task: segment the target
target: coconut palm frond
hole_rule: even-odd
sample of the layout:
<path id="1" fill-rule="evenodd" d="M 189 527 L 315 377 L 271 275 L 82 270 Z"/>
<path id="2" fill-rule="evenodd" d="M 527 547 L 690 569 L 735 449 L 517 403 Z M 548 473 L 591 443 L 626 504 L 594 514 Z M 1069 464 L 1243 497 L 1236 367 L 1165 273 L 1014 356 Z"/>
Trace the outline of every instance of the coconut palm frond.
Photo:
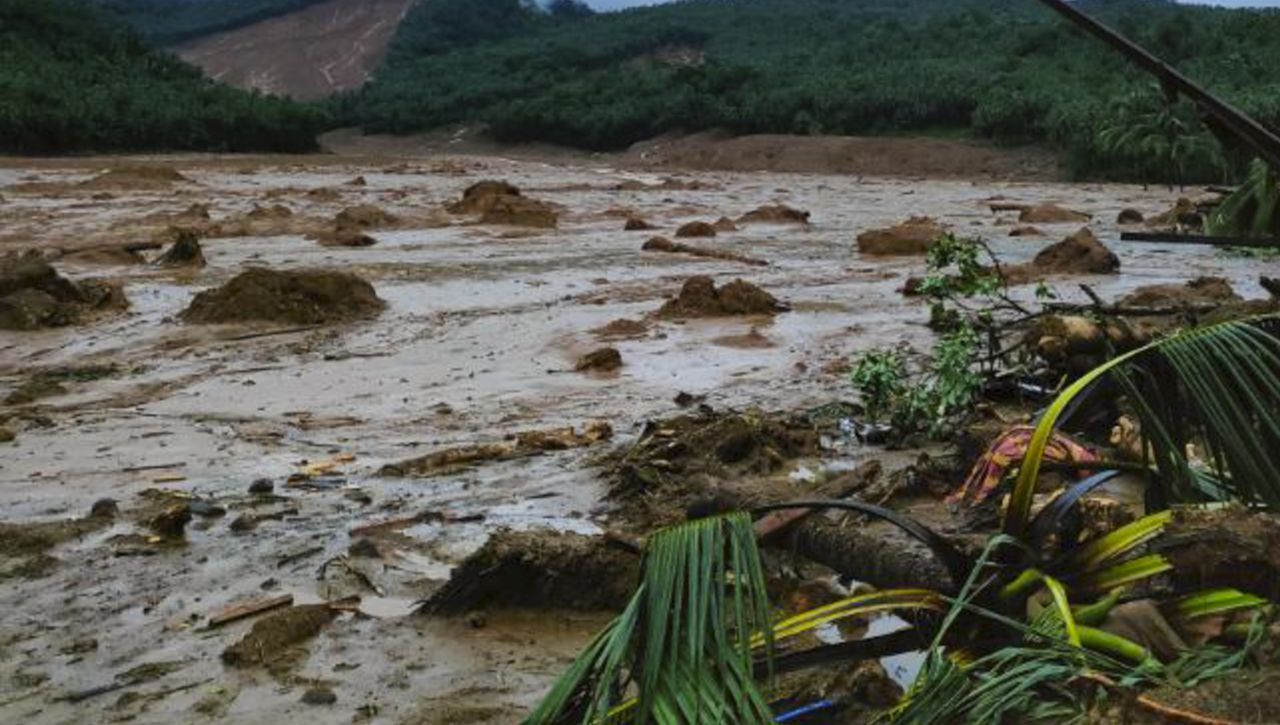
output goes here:
<path id="1" fill-rule="evenodd" d="M 654 534 L 647 543 L 643 563 L 643 581 L 626 610 L 593 641 L 524 723 L 528 725 L 618 722 L 698 725 L 727 722 L 748 724 L 771 722 L 772 716 L 755 678 L 751 634 L 764 631 L 762 647 L 767 662 L 772 655 L 772 631 L 763 572 L 749 516 L 741 513 L 692 521 Z M 632 692 L 635 700 L 616 708 Z"/>
<path id="2" fill-rule="evenodd" d="M 1212 235 L 1258 237 L 1280 237 L 1280 175 L 1263 161 L 1255 160 L 1251 165 L 1245 182 L 1231 194 L 1225 198 L 1206 220 L 1206 231 Z"/>
<path id="3" fill-rule="evenodd" d="M 1030 509 L 1045 450 L 1053 432 L 1105 376 L 1117 380 L 1140 418 L 1146 454 L 1157 475 L 1151 477 L 1156 502 L 1200 502 L 1223 494 L 1245 502 L 1280 506 L 1280 425 L 1280 315 L 1222 323 L 1183 332 L 1111 360 L 1073 383 L 1042 414 L 1019 472 L 1004 523 L 1005 534 L 1023 537 L 1029 524 Z"/>

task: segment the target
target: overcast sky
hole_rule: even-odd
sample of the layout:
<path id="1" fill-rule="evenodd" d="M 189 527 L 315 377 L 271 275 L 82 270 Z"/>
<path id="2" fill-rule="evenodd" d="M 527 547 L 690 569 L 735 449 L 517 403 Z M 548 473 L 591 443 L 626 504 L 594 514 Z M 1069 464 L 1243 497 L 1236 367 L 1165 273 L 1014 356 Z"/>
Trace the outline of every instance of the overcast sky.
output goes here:
<path id="1" fill-rule="evenodd" d="M 588 4 L 598 10 L 613 10 L 632 6 L 658 4 L 667 0 L 587 0 Z M 1210 4 L 1234 7 L 1280 7 L 1280 0 L 1216 0 L 1212 2 L 1198 2 L 1194 4 Z"/>

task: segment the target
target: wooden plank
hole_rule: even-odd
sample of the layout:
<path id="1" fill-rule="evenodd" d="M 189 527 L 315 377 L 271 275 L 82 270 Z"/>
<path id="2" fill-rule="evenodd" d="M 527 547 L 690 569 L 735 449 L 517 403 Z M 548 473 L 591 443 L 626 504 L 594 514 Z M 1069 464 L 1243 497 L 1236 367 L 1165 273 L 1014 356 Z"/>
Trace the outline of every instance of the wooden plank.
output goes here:
<path id="1" fill-rule="evenodd" d="M 220 626 L 281 607 L 291 605 L 295 599 L 291 593 L 277 597 L 247 601 L 233 605 L 210 617 L 207 627 L 212 628 Z"/>
<path id="2" fill-rule="evenodd" d="M 1280 248 L 1280 239 L 1250 238 L 1164 233 L 1125 232 L 1121 233 L 1121 241 L 1180 244 L 1192 244 L 1231 247 L 1254 248 Z"/>

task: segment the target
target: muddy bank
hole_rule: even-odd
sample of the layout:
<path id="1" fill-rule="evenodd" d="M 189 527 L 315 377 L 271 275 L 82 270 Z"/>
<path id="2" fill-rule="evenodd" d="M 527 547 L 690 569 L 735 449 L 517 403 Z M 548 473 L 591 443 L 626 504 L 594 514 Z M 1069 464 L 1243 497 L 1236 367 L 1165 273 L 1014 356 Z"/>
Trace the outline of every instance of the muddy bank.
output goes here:
<path id="1" fill-rule="evenodd" d="M 1086 281 L 1107 301 L 1145 287 L 1221 276 L 1244 300 L 1262 297 L 1255 261 L 1219 257 L 1209 248 L 1120 244 L 1115 219 L 1126 206 L 1155 214 L 1177 203 L 1167 190 L 1119 186 L 946 182 L 807 174 L 676 173 L 613 165 L 606 156 L 579 167 L 449 155 L 433 157 L 200 157 L 0 162 L 0 250 L 36 249 L 73 284 L 118 280 L 131 303 L 129 313 L 92 316 L 79 325 L 0 336 L 0 398 L 33 399 L 4 406 L 1 425 L 15 435 L 0 457 L 6 525 L 79 520 L 100 497 L 120 502 L 115 522 L 53 544 L 38 585 L 0 587 L 0 605 L 15 614 L 0 624 L 3 719 L 38 722 L 96 721 L 126 693 L 122 717 L 180 722 L 214 719 L 344 724 L 358 718 L 432 722 L 457 711 L 484 723 L 517 722 L 604 621 L 596 613 L 489 609 L 477 630 L 467 618 L 409 617 L 497 532 L 558 531 L 597 539 L 605 530 L 647 527 L 729 504 L 853 489 L 852 471 L 882 454 L 838 433 L 838 422 L 719 422 L 759 411 L 795 411 L 850 397 L 845 369 L 867 348 L 905 343 L 926 351 L 933 342 L 923 305 L 894 293 L 925 264 L 921 257 L 874 258 L 855 249 L 857 235 L 925 213 L 947 228 L 987 238 L 1004 264 L 1021 264 L 1080 225 L 1045 226 L 1040 245 L 1007 236 L 1017 212 L 990 213 L 994 196 L 1088 212 L 1095 237 L 1121 260 L 1120 273 L 1053 280 L 1063 302 L 1089 302 L 1077 284 Z M 251 268 L 355 274 L 385 303 L 377 314 L 337 326 L 284 323 L 178 324 L 178 317 L 202 291 L 219 289 Z M 206 620 L 238 602 L 286 595 L 299 607 L 329 602 L 349 608 L 293 650 L 305 653 L 280 680 L 258 665 L 231 669 L 220 658 L 270 612 L 204 631 Z M 487 225 L 440 211 L 473 181 L 500 178 L 558 210 L 557 229 Z M 739 276 L 791 308 L 791 313 L 669 319 L 653 315 L 694 275 L 706 275 L 719 294 Z M 732 218 L 739 229 L 696 244 L 769 261 L 768 267 L 642 251 L 643 236 L 621 229 L 631 215 L 671 234 L 684 223 Z M 77 185 L 122 164 L 168 166 L 187 178 L 163 190 L 88 190 Z M 369 204 L 399 221 L 360 231 L 378 241 L 367 247 L 326 247 L 307 237 L 332 228 L 343 211 Z M 172 226 L 197 229 L 205 267 L 172 269 L 151 264 L 174 240 L 130 253 L 125 245 L 152 243 Z M 608 420 L 614 438 L 588 446 L 536 445 L 536 455 L 511 455 L 521 433 L 583 430 L 591 420 Z M 931 489 L 925 474 L 897 474 L 914 456 L 903 456 L 858 495 L 898 503 Z M 116 683 L 115 675 L 163 661 L 186 663 L 155 680 L 72 703 L 65 696 Z M 747 210 L 778 205 L 811 212 L 811 224 L 742 221 Z M 574 373 L 578 360 L 605 345 L 616 348 L 625 365 L 611 372 Z M 378 477 L 382 468 L 444 452 L 438 474 Z M 128 252 L 110 265 L 65 251 L 106 245 Z M 614 459 L 638 444 L 631 489 Z M 102 365 L 117 371 L 97 377 L 35 379 Z M 312 687 L 327 687 L 337 699 L 329 705 L 301 702 Z M 64 190 L 45 194 L 9 190 L 22 183 L 58 183 Z M 450 467 L 450 457 L 478 449 L 498 453 Z M 64 655 L 89 638 L 98 649 Z"/>

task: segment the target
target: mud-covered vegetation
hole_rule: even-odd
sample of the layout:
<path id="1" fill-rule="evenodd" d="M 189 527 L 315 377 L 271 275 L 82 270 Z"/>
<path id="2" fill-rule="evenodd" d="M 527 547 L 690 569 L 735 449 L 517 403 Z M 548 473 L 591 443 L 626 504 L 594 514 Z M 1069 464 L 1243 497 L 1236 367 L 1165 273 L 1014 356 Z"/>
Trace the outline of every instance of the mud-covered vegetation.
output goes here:
<path id="1" fill-rule="evenodd" d="M 137 150 L 312 151 L 324 117 L 320 111 L 280 99 L 233 89 L 203 77 L 199 71 L 171 56 L 149 48 L 136 34 L 86 5 L 70 0 L 0 0 L 0 152 L 33 154 Z"/>
<path id="2" fill-rule="evenodd" d="M 1033 1 L 995 4 L 973 0 L 911 0 L 895 3 L 764 0 L 752 2 L 686 2 L 557 22 L 535 17 L 514 0 L 460 3 L 434 0 L 418 4 L 402 25 L 385 66 L 370 87 L 339 102 L 346 119 L 374 132 L 409 132 L 461 121 L 487 122 L 499 138 L 512 141 L 538 140 L 608 150 L 667 132 L 722 128 L 734 133 L 859 134 L 910 132 L 970 134 L 1004 143 L 1045 142 L 1066 151 L 1075 173 L 1179 181 L 1220 179 L 1225 163 L 1214 141 L 1199 128 L 1191 129 L 1193 154 L 1170 163 L 1136 151 L 1144 139 L 1100 136 L 1120 116 L 1151 114 L 1149 78 Z M 1274 68 L 1280 65 L 1280 13 L 1177 6 L 1173 3 L 1122 0 L 1086 3 L 1086 9 L 1266 123 L 1280 123 Z M 1121 140 L 1135 153 L 1115 153 Z"/>

